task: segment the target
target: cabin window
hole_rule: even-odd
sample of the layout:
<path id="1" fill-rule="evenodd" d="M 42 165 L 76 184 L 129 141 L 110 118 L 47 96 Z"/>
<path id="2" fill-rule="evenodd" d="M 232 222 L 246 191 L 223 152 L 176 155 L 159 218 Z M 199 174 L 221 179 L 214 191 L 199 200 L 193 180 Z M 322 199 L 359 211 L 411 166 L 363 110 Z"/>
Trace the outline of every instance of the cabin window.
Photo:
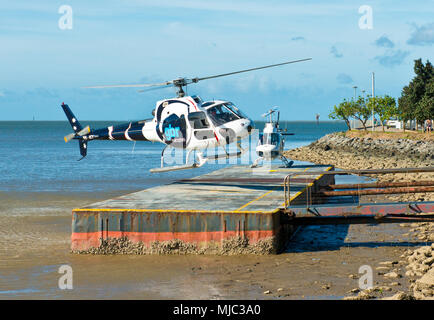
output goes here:
<path id="1" fill-rule="evenodd" d="M 198 104 L 202 104 L 202 99 L 198 96 L 191 96 L 196 103 Z"/>
<path id="2" fill-rule="evenodd" d="M 195 130 L 194 132 L 194 136 L 199 140 L 203 140 L 210 139 L 215 137 L 214 135 L 214 131 L 212 130 Z"/>
<path id="3" fill-rule="evenodd" d="M 259 138 L 260 144 L 264 145 L 265 144 L 277 145 L 277 144 L 279 141 L 279 134 L 277 133 L 262 133 L 264 134 L 260 134 Z"/>
<path id="4" fill-rule="evenodd" d="M 201 111 L 197 112 L 193 112 L 188 115 L 189 120 L 190 124 L 193 129 L 202 129 L 209 128 L 209 124 L 205 113 Z"/>

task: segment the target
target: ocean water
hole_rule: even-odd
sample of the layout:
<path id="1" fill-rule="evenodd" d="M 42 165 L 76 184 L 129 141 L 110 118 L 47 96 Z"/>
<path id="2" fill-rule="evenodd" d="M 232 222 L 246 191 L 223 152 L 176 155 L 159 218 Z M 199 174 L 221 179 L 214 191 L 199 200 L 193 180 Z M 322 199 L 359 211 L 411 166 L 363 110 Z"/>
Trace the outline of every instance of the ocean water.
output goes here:
<path id="1" fill-rule="evenodd" d="M 89 143 L 87 157 L 81 161 L 76 161 L 80 158 L 78 141 L 64 142 L 63 137 L 71 132 L 70 124 L 65 121 L 0 121 L 0 192 L 51 192 L 59 194 L 64 193 L 84 192 L 133 191 L 167 183 L 177 179 L 187 178 L 210 172 L 226 164 L 206 164 L 199 169 L 178 171 L 162 173 L 150 173 L 148 169 L 160 166 L 160 158 L 164 145 L 159 143 L 120 141 L 93 141 Z M 282 121 L 280 126 L 295 134 L 286 138 L 285 150 L 305 145 L 328 133 L 345 130 L 345 124 L 340 122 L 286 122 Z M 105 127 L 117 123 L 103 121 L 93 122 L 82 121 L 82 125 L 89 125 L 93 128 Z M 254 150 L 257 142 L 251 139 L 252 150 L 251 159 L 256 157 Z M 256 122 L 256 128 L 261 130 L 264 126 L 264 122 Z M 249 143 L 248 138 L 243 144 Z"/>

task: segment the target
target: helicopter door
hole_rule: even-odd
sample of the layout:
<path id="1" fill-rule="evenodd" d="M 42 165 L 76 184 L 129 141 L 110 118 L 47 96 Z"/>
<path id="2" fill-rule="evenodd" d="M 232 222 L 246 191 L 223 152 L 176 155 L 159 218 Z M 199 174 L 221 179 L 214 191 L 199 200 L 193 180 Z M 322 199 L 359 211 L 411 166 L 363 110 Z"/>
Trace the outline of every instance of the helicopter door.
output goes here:
<path id="1" fill-rule="evenodd" d="M 214 132 L 210 128 L 210 126 L 205 113 L 201 111 L 197 112 L 193 112 L 188 115 L 190 125 L 192 128 L 194 132 L 194 136 L 199 140 L 204 140 L 215 137 L 214 136 Z"/>
<path id="2" fill-rule="evenodd" d="M 175 113 L 163 120 L 162 129 L 164 139 L 164 143 L 169 144 L 177 148 L 185 148 L 187 143 L 186 142 L 186 123 L 184 115 L 181 115 L 179 118 Z"/>

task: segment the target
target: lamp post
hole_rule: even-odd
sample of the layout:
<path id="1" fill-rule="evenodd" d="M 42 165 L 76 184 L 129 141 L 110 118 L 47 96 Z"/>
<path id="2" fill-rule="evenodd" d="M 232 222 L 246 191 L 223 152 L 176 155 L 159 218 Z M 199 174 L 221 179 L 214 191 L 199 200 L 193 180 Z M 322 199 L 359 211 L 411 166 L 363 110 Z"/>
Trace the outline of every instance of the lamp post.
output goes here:
<path id="1" fill-rule="evenodd" d="M 354 102 L 356 102 L 356 92 L 357 86 L 353 86 L 354 90 Z"/>

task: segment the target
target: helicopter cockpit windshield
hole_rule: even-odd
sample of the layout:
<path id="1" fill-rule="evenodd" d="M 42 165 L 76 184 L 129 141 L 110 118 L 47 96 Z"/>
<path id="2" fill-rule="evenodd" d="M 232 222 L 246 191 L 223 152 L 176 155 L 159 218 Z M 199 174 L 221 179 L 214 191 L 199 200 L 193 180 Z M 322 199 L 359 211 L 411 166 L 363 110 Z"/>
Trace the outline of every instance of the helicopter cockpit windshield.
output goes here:
<path id="1" fill-rule="evenodd" d="M 206 110 L 210 118 L 214 124 L 218 126 L 228 122 L 244 118 L 247 118 L 239 109 L 232 104 L 233 103 L 227 102 L 229 103 L 223 103 L 212 107 Z"/>
<path id="2" fill-rule="evenodd" d="M 267 145 L 265 144 L 272 145 L 277 145 L 279 141 L 279 134 L 277 133 L 261 133 L 259 137 L 258 145 Z"/>

